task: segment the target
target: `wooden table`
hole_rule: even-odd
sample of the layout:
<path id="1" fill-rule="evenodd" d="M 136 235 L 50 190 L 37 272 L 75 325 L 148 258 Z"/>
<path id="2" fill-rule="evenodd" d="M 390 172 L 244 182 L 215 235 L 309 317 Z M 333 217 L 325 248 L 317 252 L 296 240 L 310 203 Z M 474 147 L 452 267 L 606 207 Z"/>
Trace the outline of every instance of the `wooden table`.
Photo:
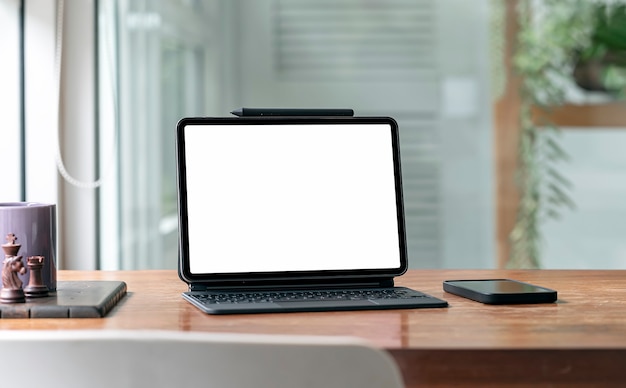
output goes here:
<path id="1" fill-rule="evenodd" d="M 153 329 L 219 332 L 323 335 L 345 335 L 362 337 L 388 350 L 400 366 L 407 386 L 503 386 L 508 385 L 557 386 L 626 386 L 626 271 L 548 270 L 525 271 L 487 270 L 414 270 L 397 279 L 397 284 L 414 288 L 446 300 L 451 304 L 449 308 L 405 310 L 217 316 L 205 315 L 180 297 L 186 287 L 173 270 L 106 272 L 59 271 L 58 280 L 124 280 L 128 286 L 128 294 L 105 319 L 0 319 L 0 329 Z M 536 305 L 488 306 L 446 293 L 442 289 L 442 281 L 448 279 L 496 277 L 523 280 L 559 291 L 559 303 Z"/>

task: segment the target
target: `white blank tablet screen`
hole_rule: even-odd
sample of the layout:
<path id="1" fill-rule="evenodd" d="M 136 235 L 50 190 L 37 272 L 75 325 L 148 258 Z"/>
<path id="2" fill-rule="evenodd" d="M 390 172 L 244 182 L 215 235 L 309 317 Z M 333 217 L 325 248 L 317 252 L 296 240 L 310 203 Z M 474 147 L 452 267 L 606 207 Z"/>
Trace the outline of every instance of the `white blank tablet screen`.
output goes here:
<path id="1" fill-rule="evenodd" d="M 189 125 L 184 128 L 185 142 L 188 221 L 189 267 L 191 274 L 370 269 L 390 269 L 400 267 L 400 255 L 391 130 L 388 124 L 347 124 Z"/>

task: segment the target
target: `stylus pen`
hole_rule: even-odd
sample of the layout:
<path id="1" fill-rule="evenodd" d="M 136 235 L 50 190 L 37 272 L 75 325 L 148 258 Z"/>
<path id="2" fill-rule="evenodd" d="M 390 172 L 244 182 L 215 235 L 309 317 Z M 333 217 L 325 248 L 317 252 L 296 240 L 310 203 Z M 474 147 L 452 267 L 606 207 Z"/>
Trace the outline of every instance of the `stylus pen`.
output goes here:
<path id="1" fill-rule="evenodd" d="M 243 108 L 235 109 L 229 113 L 241 117 L 273 116 L 353 116 L 355 112 L 351 109 L 337 109 L 311 108 L 313 109 L 305 108 Z"/>

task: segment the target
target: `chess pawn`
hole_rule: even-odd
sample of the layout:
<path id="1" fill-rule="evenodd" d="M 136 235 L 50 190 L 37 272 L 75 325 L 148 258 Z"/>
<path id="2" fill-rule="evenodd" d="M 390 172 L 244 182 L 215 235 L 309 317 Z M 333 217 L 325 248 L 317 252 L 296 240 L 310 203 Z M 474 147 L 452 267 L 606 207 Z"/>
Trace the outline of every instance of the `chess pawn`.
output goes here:
<path id="1" fill-rule="evenodd" d="M 29 283 L 24 289 L 25 296 L 29 298 L 37 298 L 44 297 L 48 296 L 49 291 L 48 287 L 44 284 L 42 276 L 42 269 L 44 265 L 44 256 L 31 256 L 27 258 L 27 266 L 30 271 Z"/>

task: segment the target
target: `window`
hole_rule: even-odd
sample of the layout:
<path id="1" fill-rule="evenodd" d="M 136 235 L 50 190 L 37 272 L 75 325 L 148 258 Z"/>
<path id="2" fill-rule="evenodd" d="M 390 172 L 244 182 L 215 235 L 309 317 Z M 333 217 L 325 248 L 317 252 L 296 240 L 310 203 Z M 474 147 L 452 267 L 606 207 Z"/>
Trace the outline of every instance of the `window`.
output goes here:
<path id="1" fill-rule="evenodd" d="M 358 115 L 391 115 L 400 122 L 410 264 L 416 267 L 492 267 L 494 262 L 492 187 L 491 132 L 488 87 L 488 66 L 484 66 L 488 54 L 487 1 L 467 3 L 461 0 L 317 1 L 310 0 L 286 1 L 117 1 L 100 2 L 99 52 L 100 142 L 118 141 L 114 183 L 101 187 L 101 268 L 175 268 L 177 255 L 175 191 L 174 130 L 178 118 L 191 115 L 223 115 L 240 106 L 340 106 L 354 108 Z M 101 168 L 106 171 L 107 146 L 100 150 Z"/>
<path id="2" fill-rule="evenodd" d="M 564 214 L 561 219 L 547 222 L 545 228 L 546 239 L 545 243 L 544 264 L 547 268 L 626 268 L 626 244 L 623 239 L 626 234 L 626 223 L 624 211 L 626 192 L 626 159 L 623 151 L 626 146 L 626 127 L 616 128 L 595 126 L 591 128 L 565 127 L 561 139 L 561 143 L 571 159 L 563 167 L 563 174 L 573 183 L 572 198 L 577 208 Z"/>
<path id="3" fill-rule="evenodd" d="M 3 172 L 2 199 L 59 203 L 59 268 L 90 269 L 175 268 L 177 256 L 174 157 L 174 126 L 179 117 L 195 115 L 220 116 L 239 106 L 342 106 L 354 108 L 359 115 L 391 115 L 400 122 L 410 262 L 412 267 L 490 267 L 502 265 L 515 209 L 515 104 L 516 84 L 508 83 L 510 100 L 493 104 L 490 84 L 500 82 L 489 70 L 498 64 L 489 48 L 516 39 L 500 30 L 489 30 L 489 19 L 506 8 L 510 19 L 515 2 L 495 0 L 340 0 L 203 1 L 195 0 L 116 0 L 98 1 L 0 0 L 0 49 L 3 55 L 0 65 L 0 110 L 3 118 L 0 151 L 10 167 Z M 623 103 L 593 105 L 571 105 L 554 112 L 564 129 L 562 144 L 573 160 L 562 171 L 573 180 L 576 210 L 545 226 L 547 267 L 623 268 L 625 264 L 621 235 L 624 230 L 621 214 L 623 159 L 613 146 L 623 143 Z M 78 187 L 58 173 L 54 154 L 58 138 L 67 172 L 82 183 L 104 182 L 98 189 Z M 60 94 L 55 63 L 58 26 L 62 26 L 61 104 L 54 104 Z M 493 106 L 495 115 L 511 119 L 491 121 Z M 503 63 L 510 59 L 511 52 L 504 52 Z M 604 227 L 589 228 L 596 221 Z"/>
<path id="4" fill-rule="evenodd" d="M 103 186 L 100 199 L 101 241 L 101 267 L 114 269 L 171 268 L 176 267 L 177 249 L 177 221 L 174 131 L 177 121 L 184 116 L 206 115 L 212 112 L 210 91 L 215 89 L 212 70 L 218 58 L 215 46 L 216 32 L 212 27 L 217 16 L 215 2 L 173 1 L 114 1 L 100 2 L 99 56 L 101 159 L 102 171 L 114 170 L 109 184 Z M 117 153 L 112 163 L 111 155 L 114 148 Z"/>

